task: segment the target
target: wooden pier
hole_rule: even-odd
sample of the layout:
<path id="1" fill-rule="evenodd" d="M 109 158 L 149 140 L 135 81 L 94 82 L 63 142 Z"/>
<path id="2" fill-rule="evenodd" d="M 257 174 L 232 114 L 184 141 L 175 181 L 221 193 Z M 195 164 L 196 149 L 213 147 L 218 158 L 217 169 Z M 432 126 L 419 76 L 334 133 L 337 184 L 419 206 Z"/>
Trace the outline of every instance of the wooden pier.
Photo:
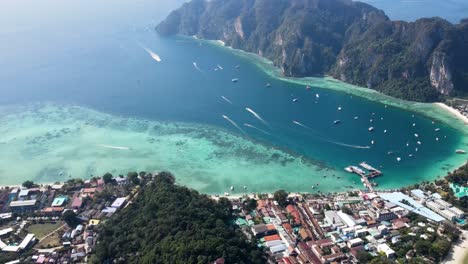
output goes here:
<path id="1" fill-rule="evenodd" d="M 362 162 L 358 165 L 361 167 L 355 166 L 349 166 L 345 168 L 346 171 L 359 175 L 364 186 L 368 188 L 371 192 L 374 192 L 374 185 L 368 180 L 382 175 L 384 174 L 379 170 L 373 167 L 365 162 Z M 359 168 L 362 167 L 363 169 Z"/>

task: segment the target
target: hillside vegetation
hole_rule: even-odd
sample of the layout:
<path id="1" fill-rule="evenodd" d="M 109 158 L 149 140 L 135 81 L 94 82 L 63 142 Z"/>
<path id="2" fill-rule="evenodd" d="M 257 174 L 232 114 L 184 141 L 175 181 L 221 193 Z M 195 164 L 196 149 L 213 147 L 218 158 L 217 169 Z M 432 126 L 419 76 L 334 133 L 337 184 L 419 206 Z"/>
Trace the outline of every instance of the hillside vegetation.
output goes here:
<path id="1" fill-rule="evenodd" d="M 468 20 L 464 20 L 460 24 L 454 25 L 440 18 L 425 18 L 414 22 L 392 21 L 382 11 L 364 3 L 346 0 L 193 0 L 170 14 L 157 28 L 158 32 L 165 35 L 180 34 L 208 39 L 222 40 L 229 46 L 258 54 L 269 59 L 282 70 L 286 76 L 298 76 L 331 75 L 340 80 L 374 89 L 395 97 L 417 101 L 436 101 L 447 95 L 462 95 L 468 93 Z"/>
<path id="2" fill-rule="evenodd" d="M 230 224 L 232 215 L 230 202 L 224 198 L 217 202 L 188 188 L 174 185 L 174 177 L 168 173 L 161 173 L 154 177 L 153 181 L 142 187 L 133 203 L 114 216 L 103 225 L 99 231 L 100 236 L 96 251 L 90 262 L 95 263 L 146 263 L 150 264 L 165 263 L 201 263 L 206 264 L 223 257 L 226 263 L 265 263 L 262 252 L 256 248 L 255 244 L 248 241 L 240 230 Z"/>

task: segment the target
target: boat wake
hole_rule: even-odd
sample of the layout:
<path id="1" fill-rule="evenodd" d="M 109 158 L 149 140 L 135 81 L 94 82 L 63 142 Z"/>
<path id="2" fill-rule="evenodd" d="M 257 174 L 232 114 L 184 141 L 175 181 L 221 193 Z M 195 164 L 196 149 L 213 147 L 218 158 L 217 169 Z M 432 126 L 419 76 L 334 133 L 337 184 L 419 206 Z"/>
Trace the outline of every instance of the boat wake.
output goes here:
<path id="1" fill-rule="evenodd" d="M 297 121 L 291 121 L 298 126 L 299 126 L 308 130 L 309 134 L 310 134 L 319 139 L 325 142 L 336 145 L 346 147 L 357 149 L 369 149 L 372 147 L 368 146 L 363 146 L 359 145 L 347 144 L 342 142 L 336 141 L 334 141 L 328 138 L 322 136 L 309 127 Z"/>
<path id="2" fill-rule="evenodd" d="M 160 62 L 162 61 L 159 55 L 154 52 L 139 42 L 138 41 L 139 46 L 147 52 L 156 62 Z"/>
<path id="3" fill-rule="evenodd" d="M 199 67 L 196 62 L 193 62 L 193 65 L 196 70 L 200 72 L 202 72 L 202 71 Z"/>
<path id="4" fill-rule="evenodd" d="M 251 113 L 256 118 L 265 125 L 268 126 L 270 125 L 258 114 L 250 108 L 246 107 L 245 110 Z"/>
<path id="5" fill-rule="evenodd" d="M 222 117 L 230 123 L 245 135 L 247 135 L 244 130 L 241 129 L 237 124 L 238 123 L 236 123 L 227 116 L 226 115 L 222 115 Z"/>
<path id="6" fill-rule="evenodd" d="M 129 150 L 131 149 L 127 147 L 115 146 L 102 144 L 98 144 L 97 146 L 105 148 L 120 150 Z"/>
<path id="7" fill-rule="evenodd" d="M 311 129 L 311 128 L 297 121 L 292 121 L 293 123 L 297 125 L 307 129 Z"/>
<path id="8" fill-rule="evenodd" d="M 222 99 L 230 104 L 233 104 L 231 101 L 224 96 L 221 96 Z"/>
<path id="9" fill-rule="evenodd" d="M 267 135 L 270 135 L 271 137 L 272 134 L 262 129 L 256 127 L 250 124 L 246 123 L 243 124 L 243 125 L 250 128 L 257 130 Z"/>

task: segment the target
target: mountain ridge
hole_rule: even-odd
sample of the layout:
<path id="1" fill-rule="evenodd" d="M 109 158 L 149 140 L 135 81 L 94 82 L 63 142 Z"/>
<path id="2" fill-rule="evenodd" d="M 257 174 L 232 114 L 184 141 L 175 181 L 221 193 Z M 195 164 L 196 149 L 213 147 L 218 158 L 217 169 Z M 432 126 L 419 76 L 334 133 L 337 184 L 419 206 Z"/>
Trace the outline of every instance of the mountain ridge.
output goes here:
<path id="1" fill-rule="evenodd" d="M 466 94 L 468 89 L 468 20 L 462 20 L 460 24 L 452 24 L 440 18 L 423 18 L 414 22 L 392 21 L 380 10 L 365 3 L 343 0 L 193 0 L 170 14 L 156 29 L 161 35 L 195 35 L 204 39 L 223 40 L 228 46 L 257 54 L 270 60 L 281 69 L 284 75 L 298 77 L 321 75 L 329 75 L 346 82 L 370 88 L 398 98 L 416 101 L 439 101 L 443 96 Z"/>

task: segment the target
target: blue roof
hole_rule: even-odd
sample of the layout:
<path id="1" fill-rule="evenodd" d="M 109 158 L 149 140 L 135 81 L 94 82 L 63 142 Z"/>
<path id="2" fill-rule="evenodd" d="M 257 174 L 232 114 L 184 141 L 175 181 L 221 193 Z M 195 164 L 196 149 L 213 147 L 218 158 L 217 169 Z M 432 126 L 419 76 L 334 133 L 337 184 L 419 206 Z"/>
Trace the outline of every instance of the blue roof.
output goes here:
<path id="1" fill-rule="evenodd" d="M 408 211 L 413 212 L 436 222 L 440 222 L 446 219 L 424 206 L 414 200 L 410 197 L 400 192 L 394 192 L 392 193 L 379 193 L 380 197 L 408 210 Z M 401 203 L 402 200 L 405 200 L 409 202 L 412 206 L 406 205 L 408 204 Z"/>

